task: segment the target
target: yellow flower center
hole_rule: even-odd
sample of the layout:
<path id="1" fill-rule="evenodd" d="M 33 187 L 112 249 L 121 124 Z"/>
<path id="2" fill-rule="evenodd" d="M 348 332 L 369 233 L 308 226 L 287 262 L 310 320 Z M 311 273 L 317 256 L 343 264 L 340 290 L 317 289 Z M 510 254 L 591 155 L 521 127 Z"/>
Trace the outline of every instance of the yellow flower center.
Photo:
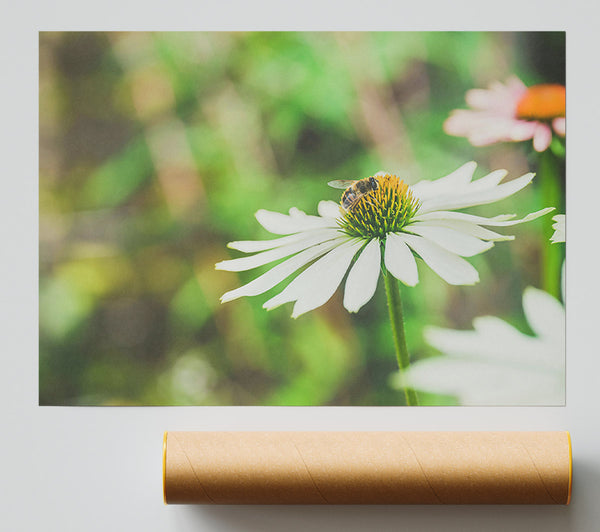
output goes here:
<path id="1" fill-rule="evenodd" d="M 386 174 L 381 176 L 376 176 L 357 182 L 345 192 L 342 198 L 342 205 L 346 213 L 340 221 L 340 228 L 349 235 L 365 239 L 378 238 L 383 239 L 389 232 L 398 232 L 414 217 L 420 205 L 419 201 L 413 194 L 409 186 L 395 175 Z M 356 198 L 348 205 L 348 191 L 354 193 L 349 195 Z M 371 186 L 360 186 L 366 181 L 370 182 Z M 371 179 L 376 181 L 376 189 L 372 184 Z"/>
<path id="2" fill-rule="evenodd" d="M 529 87 L 517 104 L 516 112 L 517 118 L 540 120 L 550 120 L 559 117 L 564 117 L 566 108 L 566 91 L 564 86 L 556 84 L 542 84 Z"/>

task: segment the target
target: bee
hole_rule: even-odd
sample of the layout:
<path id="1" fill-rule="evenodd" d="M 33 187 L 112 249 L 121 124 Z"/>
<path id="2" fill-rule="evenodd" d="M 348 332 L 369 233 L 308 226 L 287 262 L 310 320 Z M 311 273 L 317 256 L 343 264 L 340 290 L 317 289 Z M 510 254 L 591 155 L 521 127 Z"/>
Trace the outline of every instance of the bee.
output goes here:
<path id="1" fill-rule="evenodd" d="M 342 208 L 347 211 L 351 209 L 361 198 L 370 192 L 378 189 L 379 185 L 376 177 L 372 176 L 358 180 L 337 180 L 328 182 L 328 185 L 334 188 L 341 189 L 345 189 L 341 199 Z"/>

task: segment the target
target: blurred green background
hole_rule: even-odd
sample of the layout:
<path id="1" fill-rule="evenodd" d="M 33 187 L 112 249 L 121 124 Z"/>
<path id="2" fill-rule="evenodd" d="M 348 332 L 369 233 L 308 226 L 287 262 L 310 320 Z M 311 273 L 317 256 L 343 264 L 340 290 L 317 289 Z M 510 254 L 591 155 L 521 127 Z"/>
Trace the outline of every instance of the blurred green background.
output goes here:
<path id="1" fill-rule="evenodd" d="M 340 289 L 328 304 L 293 321 L 290 304 L 266 313 L 261 304 L 281 289 L 220 305 L 221 294 L 253 279 L 269 267 L 239 274 L 214 270 L 215 262 L 241 255 L 226 248 L 227 241 L 270 238 L 253 217 L 259 208 L 285 212 L 293 205 L 314 215 L 319 199 L 339 200 L 340 192 L 326 186 L 327 180 L 363 178 L 383 169 L 403 176 L 408 183 L 442 177 L 470 159 L 479 162 L 476 178 L 493 169 L 506 168 L 511 179 L 536 168 L 530 142 L 474 148 L 464 139 L 445 135 L 441 126 L 453 108 L 465 108 L 464 92 L 516 73 L 526 84 L 565 81 L 565 33 L 387 33 L 112 33 L 40 32 L 40 325 L 39 402 L 51 405 L 402 405 L 405 395 L 388 384 L 396 363 L 381 279 L 375 297 L 355 316 L 342 309 Z M 521 306 L 522 288 L 541 285 L 542 240 L 551 234 L 551 215 L 511 230 L 518 237 L 470 260 L 480 271 L 481 283 L 473 287 L 450 287 L 421 263 L 418 287 L 403 289 L 408 345 L 413 359 L 434 355 L 420 335 L 425 324 L 469 329 L 475 315 L 498 315 L 527 333 Z M 544 206 L 536 183 L 513 198 L 492 207 L 469 211 L 490 215 L 515 212 L 523 215 Z M 454 398 L 422 395 L 422 403 L 457 404 Z"/>

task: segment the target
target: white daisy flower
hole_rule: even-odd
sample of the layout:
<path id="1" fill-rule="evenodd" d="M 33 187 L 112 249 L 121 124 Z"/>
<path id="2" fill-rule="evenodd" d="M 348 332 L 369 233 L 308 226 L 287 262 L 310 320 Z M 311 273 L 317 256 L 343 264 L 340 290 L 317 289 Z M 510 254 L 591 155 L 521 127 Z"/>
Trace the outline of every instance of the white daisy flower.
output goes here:
<path id="1" fill-rule="evenodd" d="M 563 405 L 565 400 L 565 308 L 558 300 L 542 290 L 528 287 L 523 294 L 523 306 L 526 319 L 535 336 L 525 335 L 503 320 L 491 316 L 479 317 L 473 320 L 473 331 L 456 330 L 428 327 L 424 333 L 426 342 L 446 355 L 433 357 L 413 363 L 407 370 L 401 383 L 395 374 L 392 383 L 403 388 L 407 383 L 415 389 L 457 396 L 462 405 L 518 405 L 522 406 L 545 405 Z"/>
<path id="2" fill-rule="evenodd" d="M 347 273 L 343 304 L 348 311 L 356 312 L 374 296 L 382 266 L 405 285 L 413 286 L 418 283 L 417 257 L 448 283 L 454 285 L 471 285 L 479 281 L 478 271 L 462 257 L 471 257 L 490 249 L 496 241 L 513 240 L 514 236 L 499 234 L 487 228 L 509 226 L 530 221 L 554 209 L 547 208 L 518 219 L 512 213 L 488 218 L 460 212 L 456 210 L 495 202 L 511 196 L 529 184 L 535 175 L 531 173 L 501 184 L 507 171 L 497 170 L 478 180 L 471 180 L 477 163 L 469 162 L 450 174 L 434 181 L 425 180 L 409 187 L 397 176 L 382 172 L 357 182 L 344 193 L 341 206 L 331 201 L 321 201 L 318 206 L 318 216 L 308 215 L 293 207 L 286 215 L 261 209 L 255 214 L 258 221 L 267 231 L 283 237 L 264 241 L 241 241 L 228 243 L 228 247 L 253 255 L 216 263 L 217 270 L 244 271 L 285 259 L 248 284 L 224 294 L 220 301 L 225 302 L 244 296 L 254 296 L 264 293 L 298 271 L 303 270 L 279 293 L 262 305 L 269 310 L 288 302 L 295 302 L 292 317 L 297 317 L 326 303 L 333 295 Z"/>
<path id="3" fill-rule="evenodd" d="M 550 239 L 552 243 L 565 242 L 566 237 L 565 226 L 565 214 L 558 214 L 551 219 L 555 222 L 552 227 L 555 231 Z"/>

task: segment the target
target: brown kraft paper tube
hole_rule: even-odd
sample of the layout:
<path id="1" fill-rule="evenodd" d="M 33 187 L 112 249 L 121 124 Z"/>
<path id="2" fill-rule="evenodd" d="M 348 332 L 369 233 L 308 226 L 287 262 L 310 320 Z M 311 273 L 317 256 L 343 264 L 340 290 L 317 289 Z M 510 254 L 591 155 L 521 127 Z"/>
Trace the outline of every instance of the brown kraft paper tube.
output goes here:
<path id="1" fill-rule="evenodd" d="M 218 504 L 568 504 L 570 500 L 572 468 L 570 437 L 568 432 L 167 432 L 164 437 L 163 478 L 165 503 Z"/>

